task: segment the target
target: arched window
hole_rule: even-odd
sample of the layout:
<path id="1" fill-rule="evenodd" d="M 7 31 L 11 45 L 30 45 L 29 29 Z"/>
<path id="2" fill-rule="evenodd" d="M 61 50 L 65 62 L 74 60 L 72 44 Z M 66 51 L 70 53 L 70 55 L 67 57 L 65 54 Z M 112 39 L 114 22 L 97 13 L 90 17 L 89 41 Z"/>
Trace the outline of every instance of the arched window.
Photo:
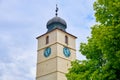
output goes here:
<path id="1" fill-rule="evenodd" d="M 68 38 L 69 37 L 65 36 L 65 43 L 68 44 Z"/>
<path id="2" fill-rule="evenodd" d="M 46 44 L 50 43 L 49 42 L 49 36 L 47 36 L 46 39 Z"/>

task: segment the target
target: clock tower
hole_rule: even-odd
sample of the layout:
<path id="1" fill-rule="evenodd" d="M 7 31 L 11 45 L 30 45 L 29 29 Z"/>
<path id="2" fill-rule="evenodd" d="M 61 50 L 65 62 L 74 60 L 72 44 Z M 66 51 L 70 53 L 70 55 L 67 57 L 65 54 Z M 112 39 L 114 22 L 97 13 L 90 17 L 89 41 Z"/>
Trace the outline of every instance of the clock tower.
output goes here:
<path id="1" fill-rule="evenodd" d="M 46 26 L 48 30 L 47 31 L 46 33 L 37 37 L 38 42 L 37 57 L 37 67 L 36 80 L 67 80 L 66 76 L 64 75 L 68 72 L 68 68 L 72 67 L 71 66 L 71 61 L 75 60 L 76 58 L 76 44 L 75 42 L 76 38 L 75 36 L 71 34 L 66 31 L 67 25 L 65 21 L 61 18 L 57 16 L 57 13 L 58 9 L 56 6 L 56 16 L 54 17 L 48 21 Z"/>

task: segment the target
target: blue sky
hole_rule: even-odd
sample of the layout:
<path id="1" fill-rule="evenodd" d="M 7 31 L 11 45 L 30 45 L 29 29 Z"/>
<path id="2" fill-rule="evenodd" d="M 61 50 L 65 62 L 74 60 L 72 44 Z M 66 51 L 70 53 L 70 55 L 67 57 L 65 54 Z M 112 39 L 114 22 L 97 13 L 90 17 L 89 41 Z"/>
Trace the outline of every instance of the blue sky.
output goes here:
<path id="1" fill-rule="evenodd" d="M 77 50 L 77 59 L 79 59 L 81 60 L 86 58 L 83 56 L 78 52 L 79 48 L 81 42 L 87 42 L 87 38 L 86 37 L 90 36 L 90 27 L 95 24 L 95 20 L 94 16 L 93 5 L 94 0 L 58 0 L 60 1 L 54 0 L 0 0 L 0 80 L 35 80 L 36 68 L 37 46 L 37 42 L 36 37 L 43 34 L 47 31 L 46 26 L 47 21 L 53 17 L 55 16 L 55 6 L 57 2 L 59 7 L 59 12 L 58 16 L 64 19 L 67 23 L 67 32 L 68 32 L 78 37 L 77 42 L 76 48 Z"/>

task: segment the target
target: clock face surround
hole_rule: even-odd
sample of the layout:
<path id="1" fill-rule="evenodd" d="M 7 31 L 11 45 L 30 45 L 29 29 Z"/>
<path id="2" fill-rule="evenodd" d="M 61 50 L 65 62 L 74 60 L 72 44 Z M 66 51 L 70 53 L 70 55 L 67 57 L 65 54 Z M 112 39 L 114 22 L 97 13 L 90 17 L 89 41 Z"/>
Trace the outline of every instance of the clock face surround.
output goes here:
<path id="1" fill-rule="evenodd" d="M 51 49 L 52 48 L 48 47 L 44 50 L 44 55 L 45 57 L 49 57 L 51 53 Z"/>
<path id="2" fill-rule="evenodd" d="M 69 48 L 65 47 L 64 46 L 63 51 L 64 55 L 67 57 L 69 57 L 71 54 Z"/>

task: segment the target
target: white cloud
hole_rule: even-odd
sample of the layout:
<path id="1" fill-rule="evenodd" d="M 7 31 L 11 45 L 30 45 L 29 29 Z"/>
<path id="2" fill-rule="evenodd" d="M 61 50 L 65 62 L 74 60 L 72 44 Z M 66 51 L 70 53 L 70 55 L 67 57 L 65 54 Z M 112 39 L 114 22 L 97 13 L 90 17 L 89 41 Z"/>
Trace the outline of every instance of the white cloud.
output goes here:
<path id="1" fill-rule="evenodd" d="M 13 79 L 20 80 L 33 80 L 35 79 L 36 67 L 36 52 L 35 48 L 37 47 L 28 47 L 27 44 L 24 48 L 24 46 L 19 46 L 19 42 L 17 43 L 18 42 L 13 42 L 15 41 L 14 38 L 16 38 L 12 36 L 15 36 L 4 32 L 4 34 L 1 34 L 0 37 L 1 42 L 0 43 L 4 44 L 6 46 L 3 48 L 7 48 L 4 50 L 7 50 L 7 54 L 5 53 L 3 52 L 5 51 L 0 51 L 1 53 L 0 55 L 4 55 L 4 59 L 6 60 L 0 60 L 0 80 L 15 80 Z"/>
<path id="2" fill-rule="evenodd" d="M 0 76 L 0 80 L 12 80 L 16 79 L 17 80 L 22 80 L 20 79 L 25 80 L 29 80 L 31 77 L 31 80 L 35 79 L 35 75 L 36 71 L 35 69 L 36 65 L 36 61 L 33 59 L 36 59 L 36 56 L 34 51 L 32 50 L 23 50 L 20 48 L 12 47 L 11 45 L 8 59 L 11 59 L 11 62 L 7 63 L 2 62 L 2 60 L 0 60 L 0 67 L 1 65 L 0 71 L 1 75 Z"/>

